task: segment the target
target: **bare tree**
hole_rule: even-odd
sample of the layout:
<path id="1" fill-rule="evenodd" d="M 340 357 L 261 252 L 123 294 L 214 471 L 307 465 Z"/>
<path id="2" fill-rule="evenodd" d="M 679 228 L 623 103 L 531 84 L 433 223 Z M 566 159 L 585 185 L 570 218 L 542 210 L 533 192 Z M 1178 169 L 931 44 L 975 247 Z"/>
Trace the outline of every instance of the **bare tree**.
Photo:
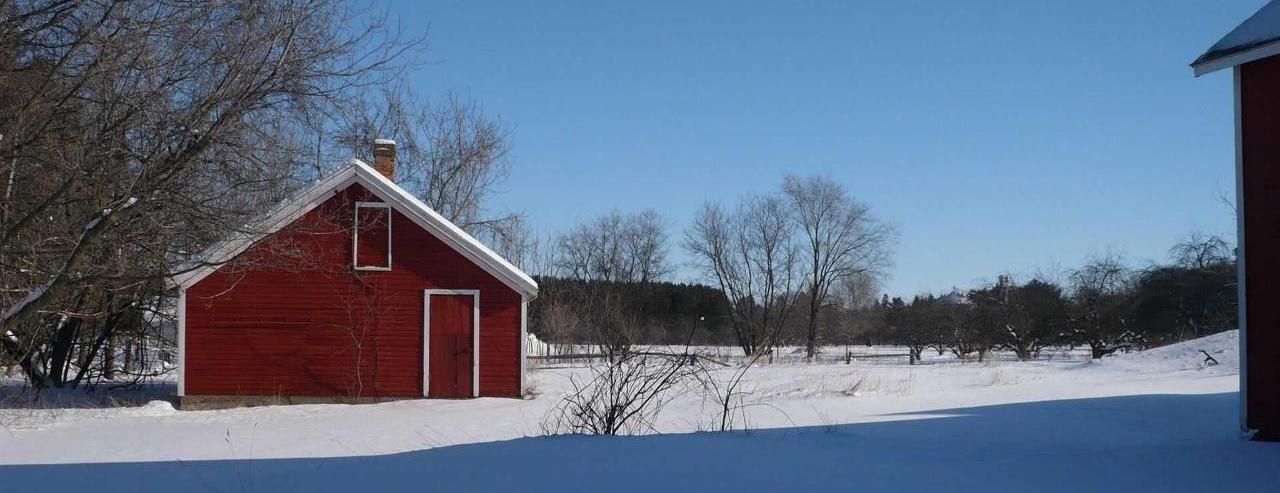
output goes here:
<path id="1" fill-rule="evenodd" d="M 522 270 L 537 276 L 557 276 L 556 261 L 555 236 L 538 234 L 526 225 L 521 228 L 524 239 L 520 243 L 519 254 L 508 258 L 513 259 Z"/>
<path id="2" fill-rule="evenodd" d="M 1130 301 L 1127 293 L 1132 275 L 1119 254 L 1109 253 L 1090 258 L 1085 264 L 1070 275 L 1072 303 L 1071 307 L 1072 313 L 1071 321 L 1075 339 L 1088 345 L 1095 360 L 1121 348 L 1128 338 Z"/>
<path id="3" fill-rule="evenodd" d="M 853 310 L 867 308 L 875 305 L 878 300 L 877 296 L 880 287 L 879 280 L 873 273 L 866 272 L 852 273 L 841 277 L 835 286 L 837 298 L 846 310 Z"/>
<path id="4" fill-rule="evenodd" d="M 875 324 L 869 322 L 873 317 L 868 317 L 867 310 L 877 306 L 878 280 L 870 274 L 854 274 L 841 277 L 832 287 L 827 316 L 823 317 L 829 327 L 834 329 L 830 335 L 835 336 L 837 343 L 846 345 L 858 342 L 867 342 L 872 335 Z"/>
<path id="5" fill-rule="evenodd" d="M 140 307 L 156 306 L 176 262 L 231 233 L 244 231 L 249 219 L 290 191 L 308 130 L 300 115 L 318 113 L 394 76 L 393 61 L 417 42 L 403 40 L 380 21 L 331 0 L 125 2 L 103 0 L 79 2 L 0 2 L 0 101 L 0 176 L 5 177 L 0 232 L 0 350 L 19 362 L 31 383 L 38 387 L 70 383 L 58 368 L 69 354 L 85 354 L 75 368 L 91 368 L 102 350 L 114 358 L 111 341 L 129 327 L 140 329 Z"/>
<path id="6" fill-rule="evenodd" d="M 706 204 L 685 234 L 684 246 L 702 268 L 706 276 L 716 283 L 728 299 L 730 322 L 739 345 L 748 356 L 770 351 L 774 347 L 797 299 L 797 285 L 800 279 L 794 221 L 784 198 L 776 195 L 746 197 L 733 212 L 726 212 L 720 205 Z"/>
<path id="7" fill-rule="evenodd" d="M 549 293 L 543 292 L 538 301 L 540 308 L 533 313 L 539 318 L 531 322 L 530 326 L 538 329 L 538 338 L 549 344 L 555 344 L 554 349 L 557 354 L 569 354 L 575 352 L 577 345 L 591 342 L 578 337 L 588 331 L 579 306 L 575 306 L 574 301 L 556 293 Z"/>
<path id="8" fill-rule="evenodd" d="M 1014 351 L 1020 360 L 1036 359 L 1044 348 L 1065 342 L 1068 329 L 1067 303 L 1060 286 L 1048 280 L 1035 278 L 1025 283 L 1010 287 L 1008 297 L 1008 310 L 1006 310 L 1004 347 Z"/>
<path id="9" fill-rule="evenodd" d="M 1170 250 L 1170 255 L 1176 265 L 1193 269 L 1206 269 L 1216 265 L 1230 263 L 1232 256 L 1232 249 L 1228 243 L 1219 236 L 1206 234 L 1198 232 L 1194 232 L 1185 239 L 1174 245 Z"/>
<path id="10" fill-rule="evenodd" d="M 629 269 L 631 281 L 645 283 L 653 282 L 663 279 L 673 271 L 667 259 L 668 249 L 668 241 L 667 226 L 664 219 L 654 210 L 645 210 L 630 217 L 625 233 L 623 250 L 631 265 Z"/>
<path id="11" fill-rule="evenodd" d="M 489 222 L 482 226 L 476 226 L 472 234 L 483 243 L 501 256 L 526 272 L 538 273 L 542 272 L 539 262 L 543 261 L 544 256 L 542 242 L 533 232 L 523 214 L 510 214 L 500 219 Z"/>
<path id="12" fill-rule="evenodd" d="M 909 305 L 901 297 L 894 297 L 891 301 L 885 298 L 881 305 L 881 310 L 889 337 L 894 343 L 902 345 L 908 349 L 908 363 L 914 365 L 921 361 L 923 351 L 940 339 L 939 325 L 935 323 L 937 316 L 937 299 L 930 294 L 917 295 Z"/>
<path id="13" fill-rule="evenodd" d="M 571 278 L 581 280 L 645 283 L 658 281 L 669 275 L 672 269 L 667 259 L 667 229 L 662 217 L 650 209 L 636 214 L 625 214 L 615 211 L 578 226 L 557 239 L 556 264 L 558 271 Z"/>
<path id="14" fill-rule="evenodd" d="M 1178 341 L 1230 329 L 1238 325 L 1237 284 L 1237 263 L 1229 244 L 1220 238 L 1196 233 L 1175 245 L 1171 250 L 1172 265 L 1155 265 L 1134 274 L 1131 288 L 1133 331 L 1142 335 L 1138 342 L 1143 344 Z"/>
<path id="15" fill-rule="evenodd" d="M 972 303 L 970 316 L 965 321 L 963 339 L 982 356 L 985 348 L 996 347 L 1013 351 L 1021 361 L 1034 358 L 1045 348 L 1066 342 L 1068 330 L 1068 304 L 1059 285 L 1047 279 L 1035 278 L 1022 284 L 1015 283 L 1011 274 L 999 275 L 997 282 L 970 291 L 967 298 Z"/>
<path id="16" fill-rule="evenodd" d="M 614 211 L 591 221 L 578 225 L 556 239 L 555 267 L 558 273 L 570 279 L 603 281 L 607 282 L 629 280 L 628 264 L 624 259 L 622 242 L 625 218 L 620 212 Z"/>
<path id="17" fill-rule="evenodd" d="M 487 203 L 507 179 L 510 168 L 508 131 L 501 119 L 490 116 L 474 101 L 450 92 L 434 100 L 417 97 L 408 87 L 386 87 L 375 96 L 355 102 L 342 114 L 342 119 L 332 133 L 331 143 L 343 151 L 329 153 L 371 159 L 368 143 L 377 138 L 391 138 L 397 141 L 397 182 L 451 222 L 493 245 L 518 247 L 526 240 L 522 217 L 516 213 L 488 211 Z"/>
<path id="18" fill-rule="evenodd" d="M 890 244 L 893 234 L 893 228 L 875 218 L 868 207 L 849 197 L 844 187 L 827 177 L 815 176 L 804 178 L 789 175 L 784 179 L 783 190 L 795 211 L 794 215 L 805 237 L 806 281 L 809 301 L 806 325 L 806 353 L 811 359 L 816 355 L 819 313 L 828 302 L 831 288 L 840 279 L 853 276 L 877 274 L 890 263 Z"/>
<path id="19" fill-rule="evenodd" d="M 580 225 L 555 239 L 554 272 L 576 281 L 576 292 L 565 293 L 578 308 L 592 339 L 611 357 L 626 352 L 646 328 L 639 316 L 643 309 L 635 299 L 628 299 L 626 284 L 639 284 L 642 289 L 666 276 L 671 271 L 667 258 L 667 236 L 665 223 L 657 213 L 650 211 L 634 214 L 625 214 L 615 211 Z"/>

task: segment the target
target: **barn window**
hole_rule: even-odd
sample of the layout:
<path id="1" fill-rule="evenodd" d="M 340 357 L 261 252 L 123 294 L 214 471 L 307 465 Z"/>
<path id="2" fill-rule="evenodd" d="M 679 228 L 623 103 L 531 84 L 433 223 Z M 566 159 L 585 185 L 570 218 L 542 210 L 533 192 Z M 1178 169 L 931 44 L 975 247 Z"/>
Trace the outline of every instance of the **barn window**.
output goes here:
<path id="1" fill-rule="evenodd" d="M 385 271 L 391 269 L 391 209 L 389 204 L 378 202 L 357 202 L 354 217 L 353 259 L 355 270 L 380 270 Z"/>

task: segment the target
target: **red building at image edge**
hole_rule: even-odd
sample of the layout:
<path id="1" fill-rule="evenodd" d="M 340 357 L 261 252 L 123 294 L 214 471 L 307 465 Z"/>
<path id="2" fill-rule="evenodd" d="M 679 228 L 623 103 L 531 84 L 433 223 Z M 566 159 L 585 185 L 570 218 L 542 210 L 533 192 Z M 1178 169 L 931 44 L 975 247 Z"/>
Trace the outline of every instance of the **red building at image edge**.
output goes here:
<path id="1" fill-rule="evenodd" d="M 1258 439 L 1280 440 L 1280 0 L 1273 0 L 1225 36 L 1191 65 L 1196 76 L 1230 68 L 1233 72 L 1236 146 L 1238 295 L 1239 306 L 1241 426 L 1246 433 Z"/>
<path id="2" fill-rule="evenodd" d="M 242 235 L 216 245 L 197 258 L 201 261 L 173 278 L 178 294 L 179 397 L 184 408 L 306 402 L 365 402 L 409 398 L 521 397 L 524 390 L 527 303 L 537 295 L 538 285 L 527 275 L 394 183 L 395 143 L 381 139 L 374 144 L 375 168 L 356 160 L 281 205 Z"/>

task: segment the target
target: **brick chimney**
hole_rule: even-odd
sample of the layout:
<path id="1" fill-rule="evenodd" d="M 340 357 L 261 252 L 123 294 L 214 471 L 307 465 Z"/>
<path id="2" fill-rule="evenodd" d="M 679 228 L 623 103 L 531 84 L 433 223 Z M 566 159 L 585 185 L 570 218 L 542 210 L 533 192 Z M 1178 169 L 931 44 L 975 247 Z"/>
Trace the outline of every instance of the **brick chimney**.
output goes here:
<path id="1" fill-rule="evenodd" d="M 375 139 L 373 147 L 374 161 L 374 168 L 381 174 L 393 182 L 395 182 L 396 155 L 396 144 L 394 140 L 384 139 Z"/>

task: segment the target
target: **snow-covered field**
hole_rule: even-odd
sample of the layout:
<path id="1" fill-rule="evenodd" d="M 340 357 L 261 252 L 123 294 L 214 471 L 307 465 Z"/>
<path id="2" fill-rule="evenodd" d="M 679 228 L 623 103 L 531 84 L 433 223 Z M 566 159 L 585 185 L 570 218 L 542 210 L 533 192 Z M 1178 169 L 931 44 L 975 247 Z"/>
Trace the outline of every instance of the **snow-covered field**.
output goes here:
<path id="1" fill-rule="evenodd" d="M 586 376 L 583 368 L 546 368 L 530 374 L 538 395 L 530 400 L 405 401 L 371 405 L 305 405 L 209 411 L 176 411 L 162 402 L 131 408 L 0 409 L 0 481 L 0 491 L 124 491 L 325 491 L 368 490 L 487 491 L 505 487 L 527 491 L 752 491 L 756 490 L 957 491 L 1280 491 L 1280 444 L 1243 441 L 1237 432 L 1238 370 L 1236 333 L 1229 332 L 1177 345 L 1091 362 L 1067 356 L 1033 362 L 960 363 L 944 358 L 919 366 L 880 361 L 845 364 L 782 363 L 754 368 L 747 375 L 749 431 L 727 433 L 691 433 L 710 428 L 713 412 L 696 391 L 679 396 L 661 412 L 655 437 L 542 437 L 541 420 L 569 388 L 570 375 Z M 1201 350 L 1209 351 L 1220 364 L 1206 367 Z"/>

